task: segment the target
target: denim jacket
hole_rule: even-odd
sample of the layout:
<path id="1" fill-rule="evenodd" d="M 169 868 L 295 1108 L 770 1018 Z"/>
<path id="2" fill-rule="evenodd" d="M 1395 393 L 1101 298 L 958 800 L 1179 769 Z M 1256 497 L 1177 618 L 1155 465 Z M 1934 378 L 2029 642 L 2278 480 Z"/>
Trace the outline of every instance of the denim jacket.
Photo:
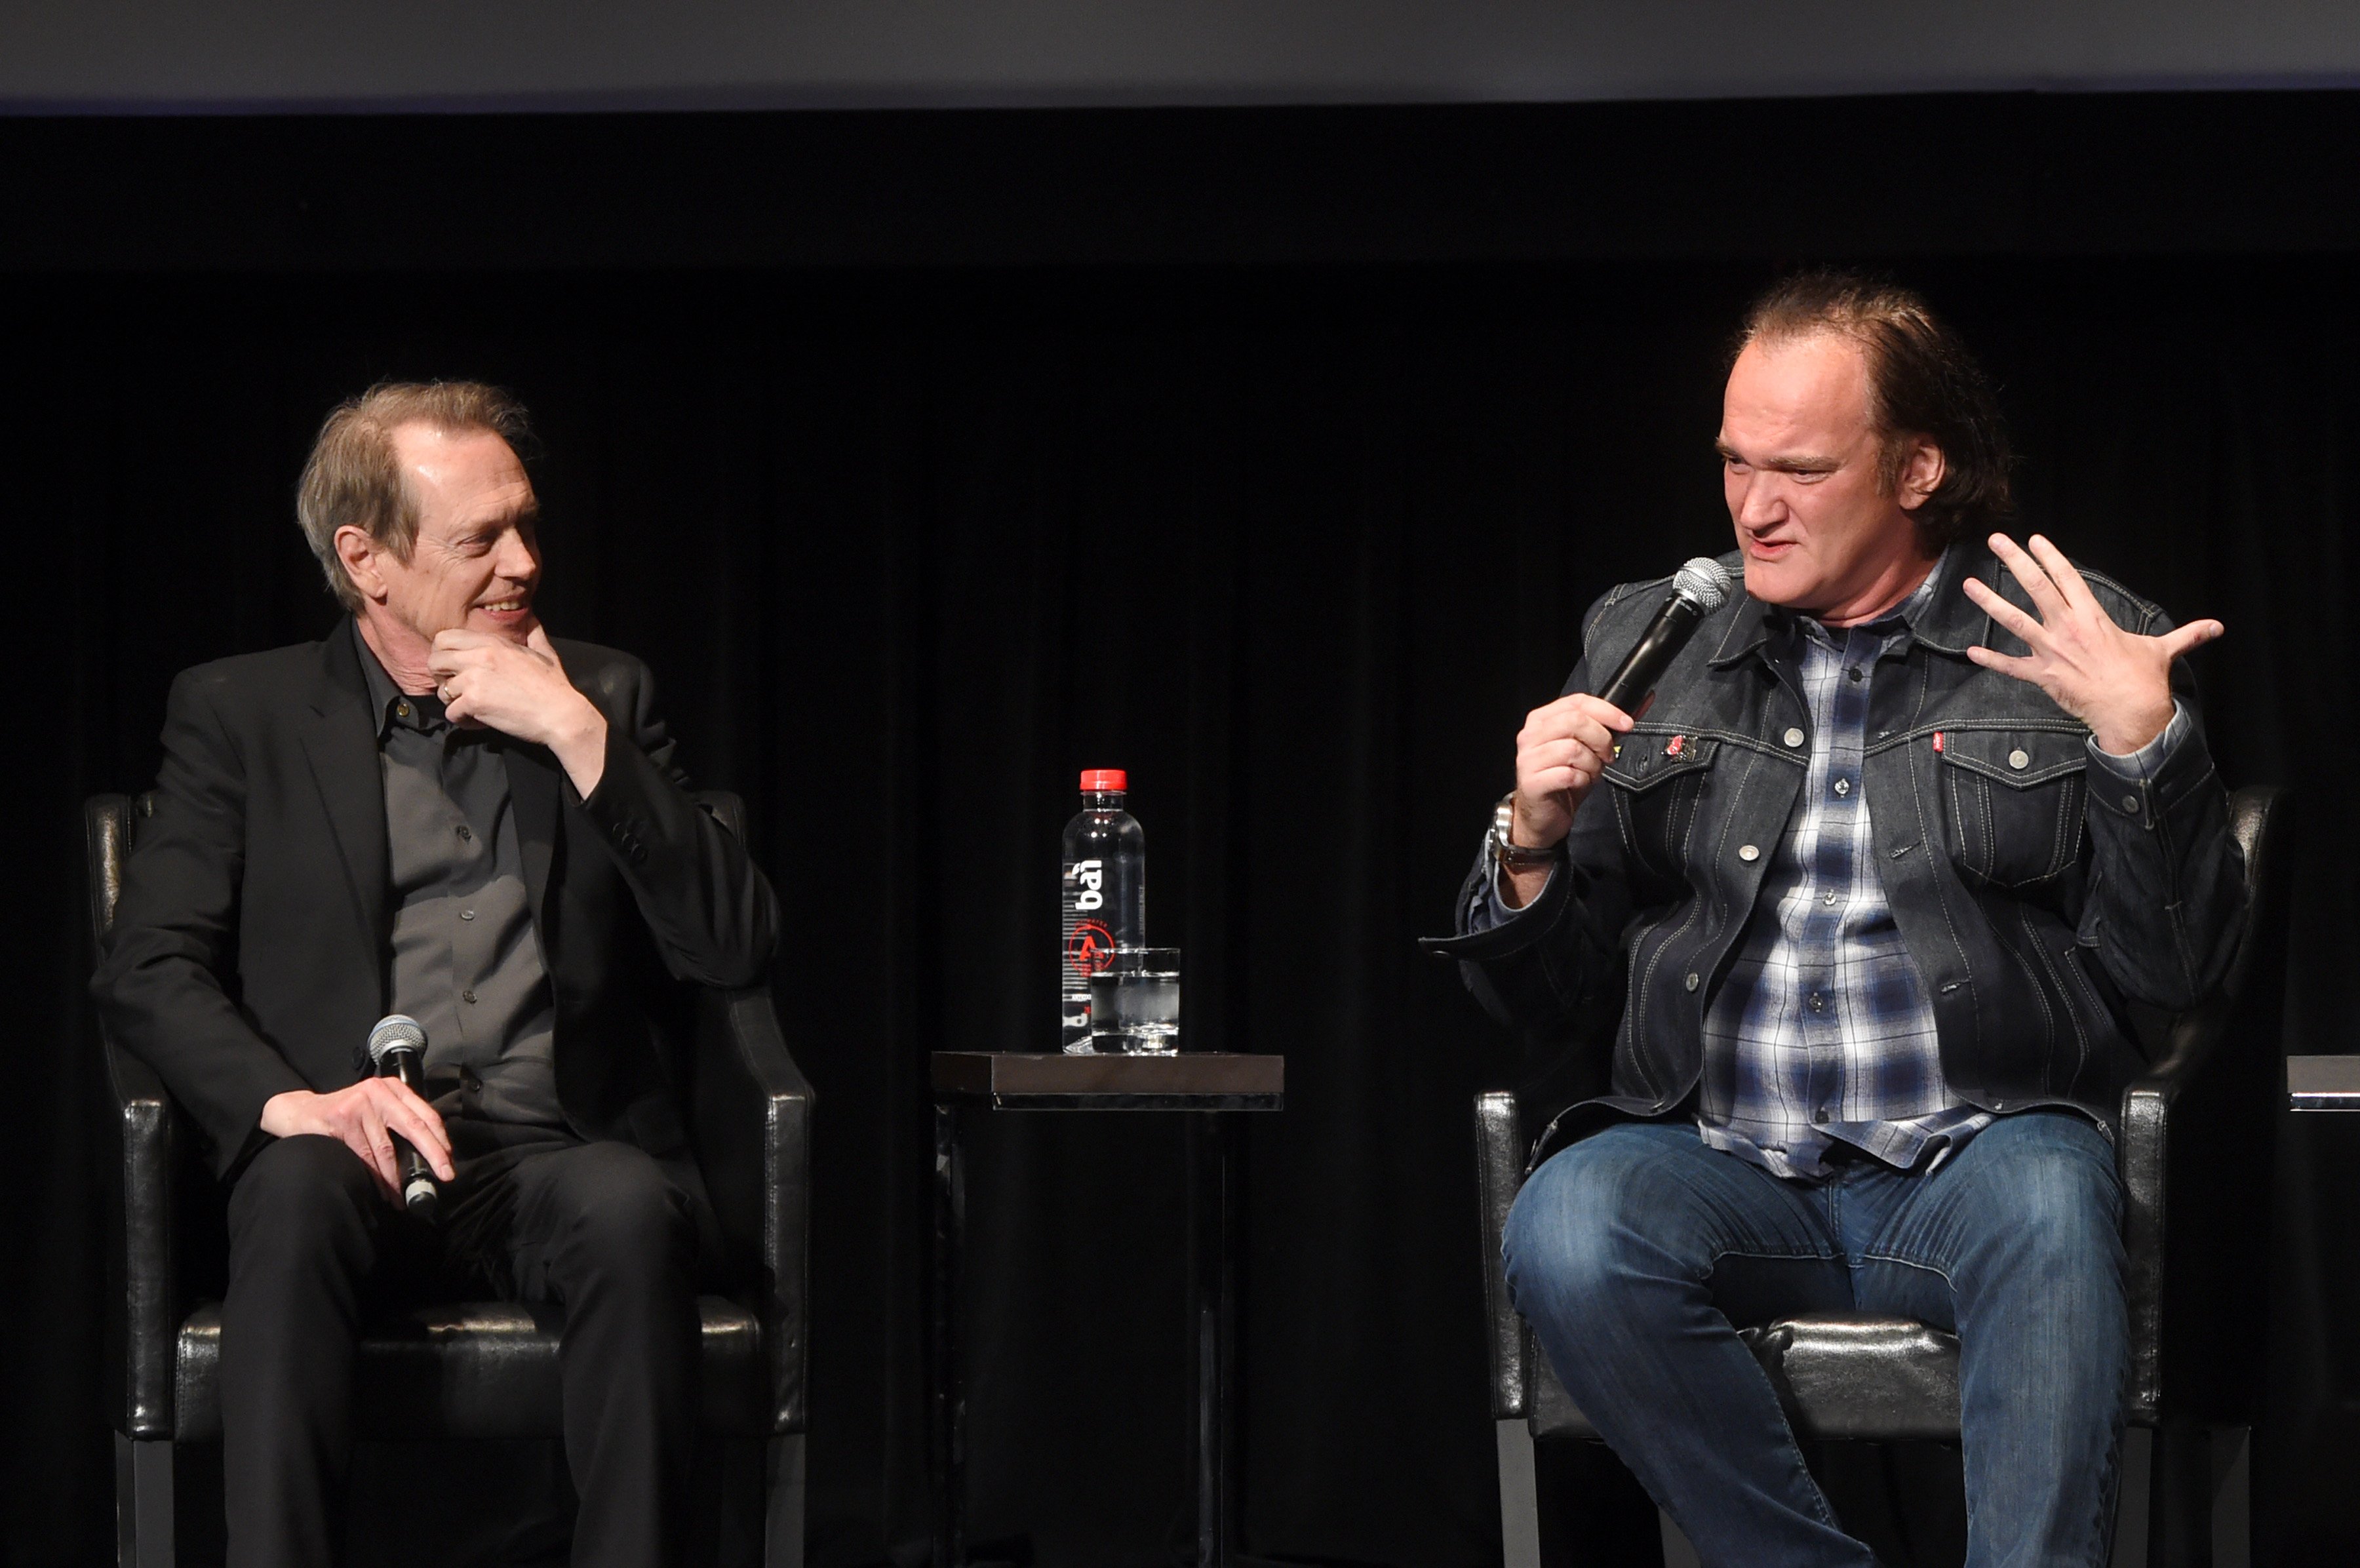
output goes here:
<path id="1" fill-rule="evenodd" d="M 2034 685 L 1973 664 L 1968 647 L 2026 651 L 1961 591 L 1970 572 L 2029 610 L 2030 597 L 1985 547 L 1953 547 L 1937 566 L 1933 593 L 1874 674 L 1863 778 L 1886 898 L 1934 1007 L 1944 1078 L 1962 1102 L 2000 1114 L 2052 1105 L 2079 1110 L 2110 1130 L 2140 1059 L 2125 1001 L 2185 1010 L 2221 981 L 2245 918 L 2245 874 L 2184 661 L 2173 667 L 2172 690 L 2196 726 L 2142 785 L 2090 765 L 2087 730 Z M 1775 657 L 1791 618 L 1741 593 L 1704 620 L 1578 813 L 1546 892 L 1502 925 L 1469 933 L 1468 913 L 1492 874 L 1481 855 L 1459 900 L 1459 935 L 1430 944 L 1456 959 L 1478 1000 L 1532 1045 L 1568 1053 L 1578 1103 L 1556 1117 L 1534 1151 L 1535 1163 L 1601 1120 L 1674 1115 L 1691 1098 L 1701 1071 L 1702 1013 L 1733 953 L 1802 785 L 1810 742 L 1808 710 Z M 1593 691 L 1635 643 L 1669 588 L 1660 580 L 1616 587 L 1586 617 L 1583 657 L 1564 690 Z M 2115 623 L 2147 636 L 2169 629 L 2167 616 L 2102 576 L 2083 575 Z"/>

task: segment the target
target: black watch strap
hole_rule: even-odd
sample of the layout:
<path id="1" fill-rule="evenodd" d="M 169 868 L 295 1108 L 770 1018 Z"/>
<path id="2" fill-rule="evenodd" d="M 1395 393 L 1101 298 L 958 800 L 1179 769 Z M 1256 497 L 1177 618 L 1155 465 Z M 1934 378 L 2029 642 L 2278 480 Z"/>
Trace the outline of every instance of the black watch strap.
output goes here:
<path id="1" fill-rule="evenodd" d="M 1553 866 L 1558 857 L 1558 846 L 1536 847 L 1515 844 L 1512 838 L 1513 797 L 1512 793 L 1502 798 L 1495 807 L 1489 840 L 1492 857 L 1496 865 L 1511 870 L 1530 870 Z"/>

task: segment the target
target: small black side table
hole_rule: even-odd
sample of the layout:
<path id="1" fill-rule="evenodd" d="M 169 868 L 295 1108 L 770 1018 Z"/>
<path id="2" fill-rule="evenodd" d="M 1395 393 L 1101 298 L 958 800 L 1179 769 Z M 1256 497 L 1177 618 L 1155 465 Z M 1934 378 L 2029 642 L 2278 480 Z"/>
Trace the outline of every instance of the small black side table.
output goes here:
<path id="1" fill-rule="evenodd" d="M 1197 1394 L 1194 1420 L 1196 1463 L 1196 1568 L 1229 1568 L 1234 1483 L 1229 1425 L 1234 1402 L 1233 1299 L 1235 1222 L 1234 1112 L 1281 1110 L 1284 1097 L 1284 1060 L 1281 1056 L 1216 1053 L 1135 1056 L 941 1051 L 932 1057 L 934 1127 L 934 1263 L 931 1292 L 930 1453 L 934 1502 L 934 1568 L 967 1568 L 965 1525 L 965 1392 L 956 1309 L 965 1199 L 959 1111 L 966 1105 L 996 1110 L 1188 1111 L 1189 1262 L 1186 1302 Z"/>

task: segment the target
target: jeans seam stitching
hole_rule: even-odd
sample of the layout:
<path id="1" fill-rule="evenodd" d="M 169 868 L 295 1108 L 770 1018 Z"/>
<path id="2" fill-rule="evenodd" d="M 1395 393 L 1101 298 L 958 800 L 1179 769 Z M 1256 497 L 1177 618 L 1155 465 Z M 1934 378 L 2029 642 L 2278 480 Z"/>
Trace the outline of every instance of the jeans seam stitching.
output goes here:
<path id="1" fill-rule="evenodd" d="M 1892 1253 L 1874 1251 L 1864 1251 L 1860 1254 L 1860 1261 L 1887 1263 L 1918 1269 L 1934 1274 L 1955 1290 L 1955 1283 L 1949 1269 L 1942 1266 Z"/>

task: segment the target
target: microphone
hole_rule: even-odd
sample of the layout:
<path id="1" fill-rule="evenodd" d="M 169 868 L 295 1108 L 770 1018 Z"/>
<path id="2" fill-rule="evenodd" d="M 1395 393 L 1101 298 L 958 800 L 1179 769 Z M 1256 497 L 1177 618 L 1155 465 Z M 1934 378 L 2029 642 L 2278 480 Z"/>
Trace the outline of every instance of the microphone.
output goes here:
<path id="1" fill-rule="evenodd" d="M 381 1018 L 369 1034 L 366 1054 L 377 1076 L 392 1076 L 423 1097 L 423 1062 L 428 1038 L 421 1025 L 409 1016 L 396 1014 Z M 424 1222 L 434 1222 L 439 1205 L 440 1189 L 426 1160 L 406 1138 L 394 1133 L 402 1200 L 407 1212 Z"/>
<path id="2" fill-rule="evenodd" d="M 1596 694 L 1601 700 L 1636 718 L 1643 711 L 1665 670 L 1684 647 L 1704 617 L 1726 603 L 1733 587 L 1729 572 L 1713 558 L 1697 557 L 1685 563 L 1674 576 L 1671 593 L 1614 674 Z"/>

